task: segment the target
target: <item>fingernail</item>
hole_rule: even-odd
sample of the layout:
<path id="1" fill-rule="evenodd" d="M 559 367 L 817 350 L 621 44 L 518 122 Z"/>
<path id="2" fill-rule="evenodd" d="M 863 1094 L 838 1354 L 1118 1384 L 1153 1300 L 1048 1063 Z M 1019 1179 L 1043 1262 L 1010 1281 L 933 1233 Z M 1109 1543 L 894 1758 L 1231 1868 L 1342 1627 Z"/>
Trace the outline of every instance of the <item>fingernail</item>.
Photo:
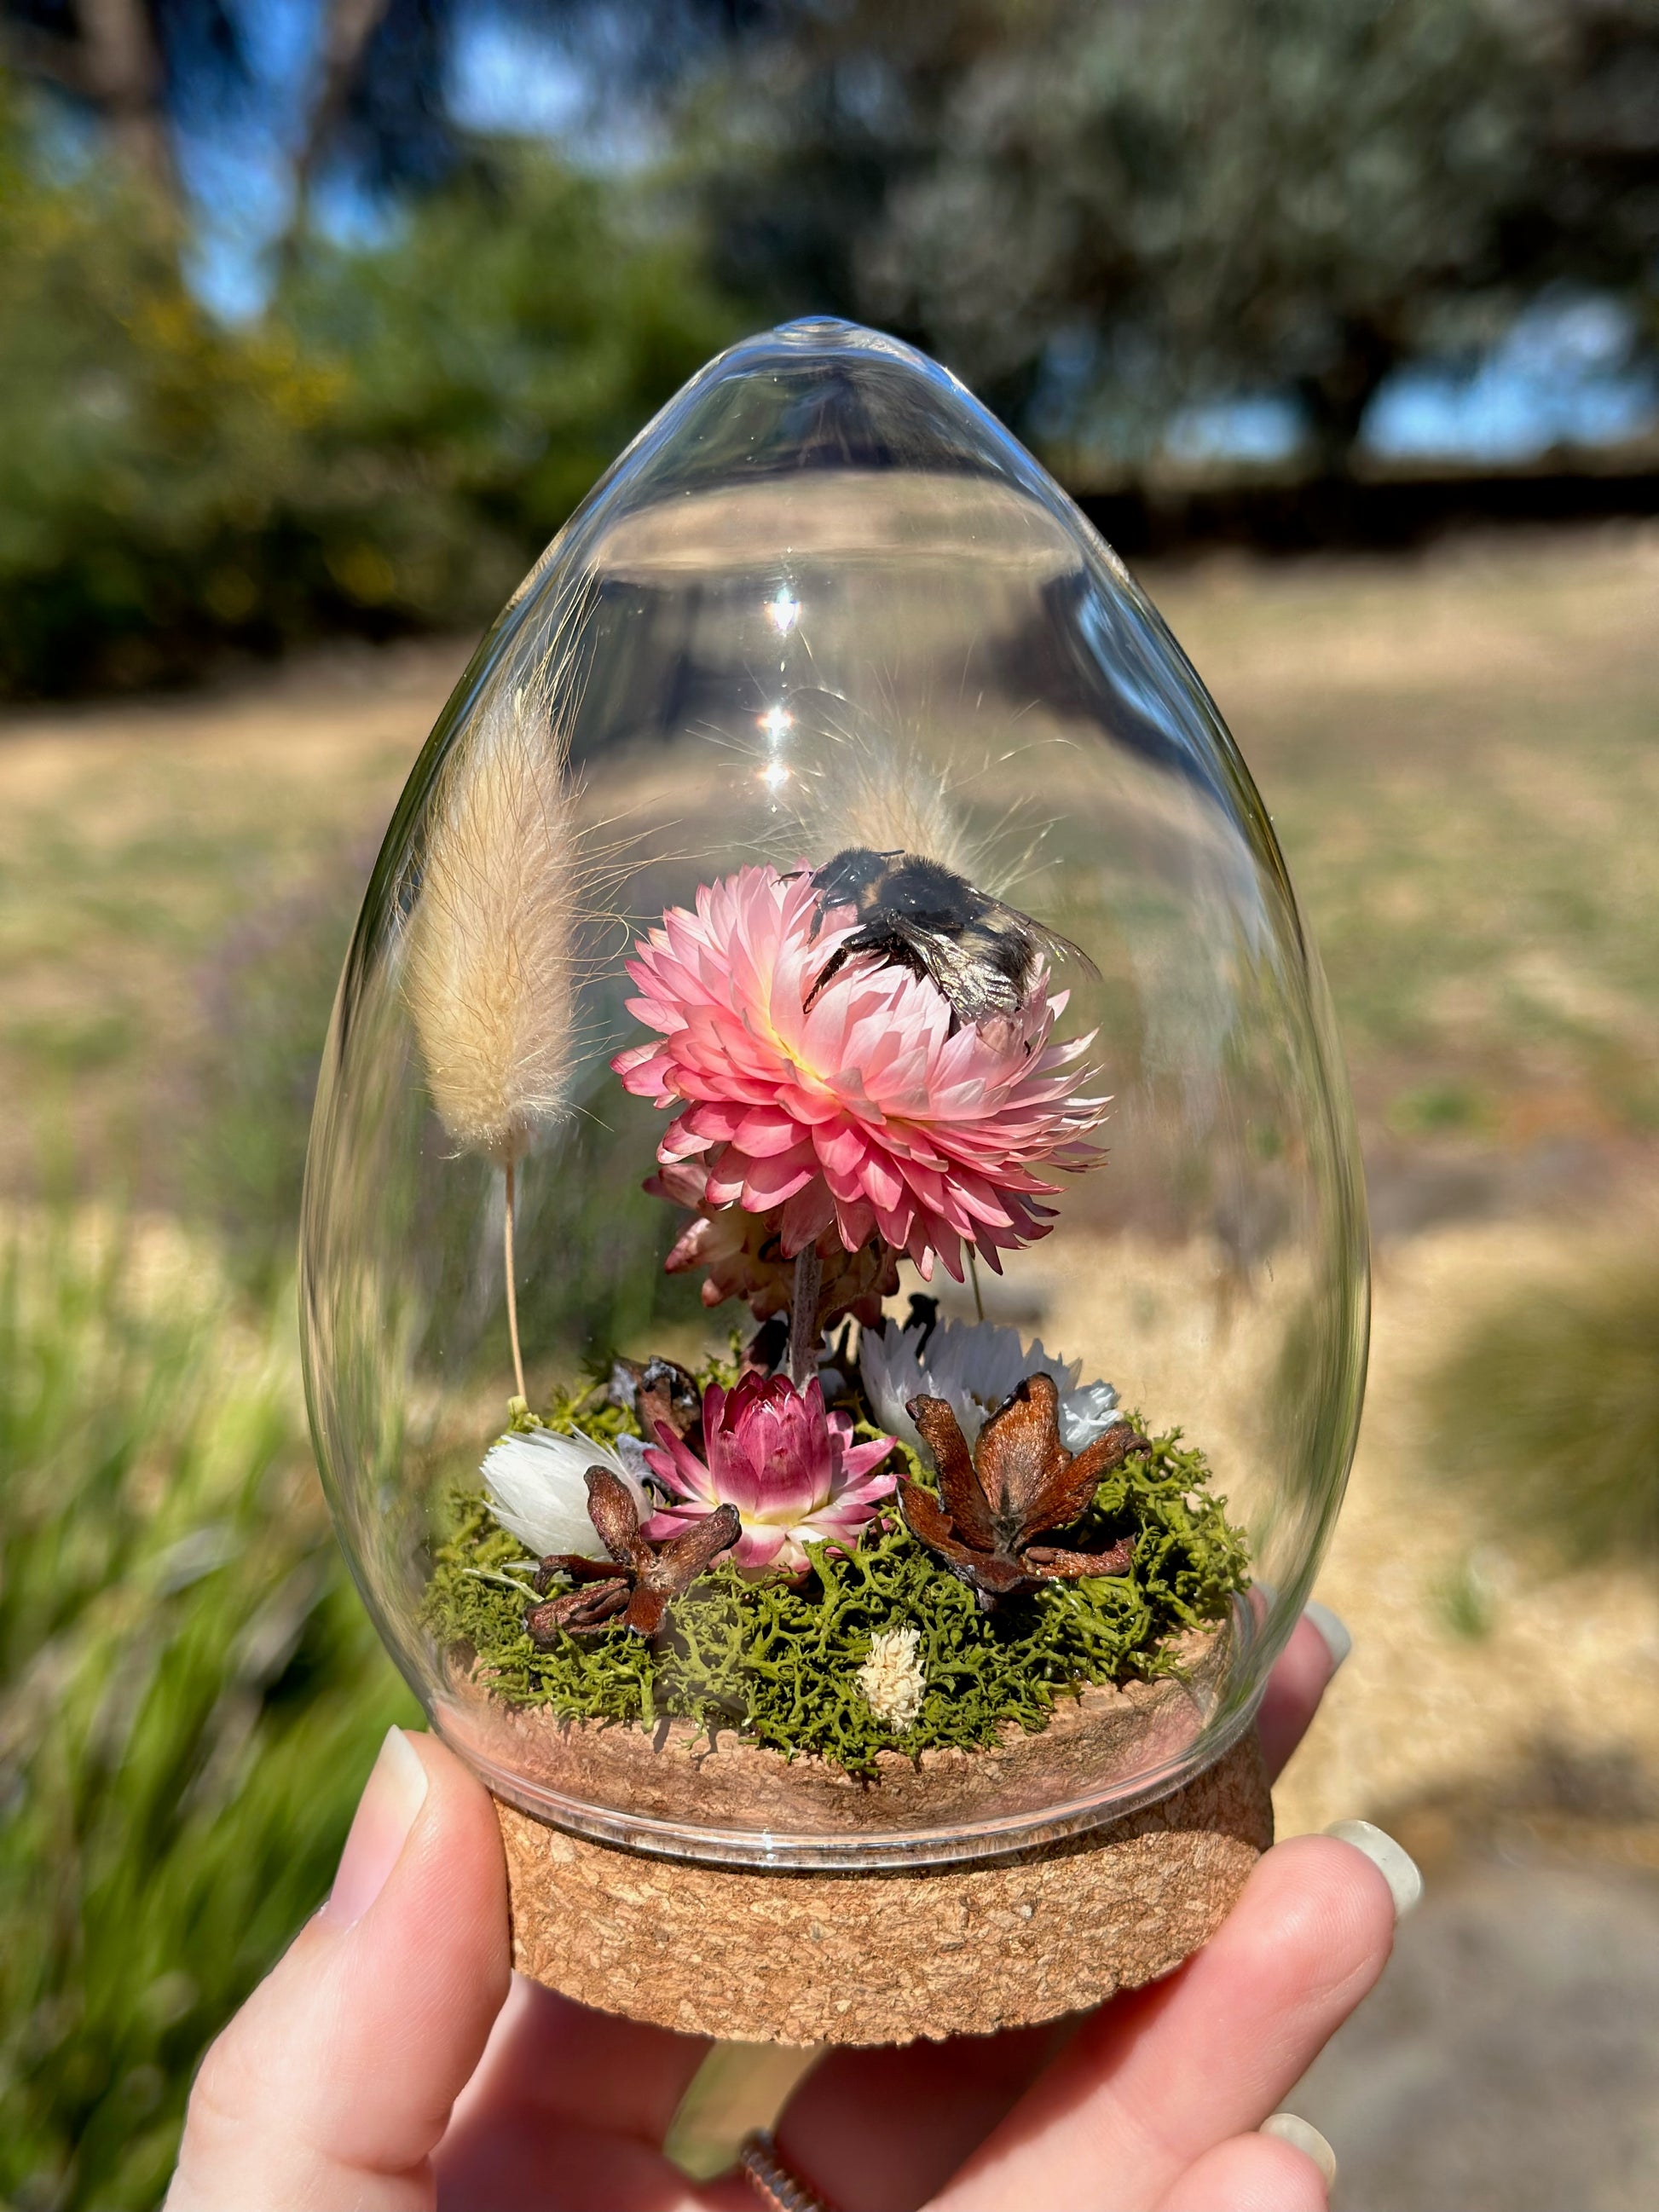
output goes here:
<path id="1" fill-rule="evenodd" d="M 1340 1668 L 1353 1647 L 1352 1634 L 1340 1617 L 1329 1607 L 1316 1600 L 1304 1607 L 1304 1615 L 1321 1636 L 1330 1653 L 1333 1674 Z"/>
<path id="2" fill-rule="evenodd" d="M 1271 2115 L 1258 2131 L 1285 2142 L 1305 2154 L 1319 2170 L 1328 2190 L 1334 2185 L 1338 2170 L 1336 2158 L 1329 2142 L 1313 2125 L 1292 2112 L 1282 2112 Z"/>
<path id="3" fill-rule="evenodd" d="M 393 1726 L 386 1736 L 356 1814 L 331 1893 L 323 1910 L 325 1917 L 343 1929 L 355 1925 L 372 1906 L 395 1865 L 428 1792 L 426 1770 L 405 1732 Z"/>
<path id="4" fill-rule="evenodd" d="M 1420 1901 L 1425 1886 L 1418 1866 L 1400 1844 L 1380 1827 L 1363 1820 L 1348 1820 L 1331 1824 L 1323 1832 L 1357 1848 L 1380 1869 L 1394 1898 L 1396 1921 L 1407 1916 Z"/>

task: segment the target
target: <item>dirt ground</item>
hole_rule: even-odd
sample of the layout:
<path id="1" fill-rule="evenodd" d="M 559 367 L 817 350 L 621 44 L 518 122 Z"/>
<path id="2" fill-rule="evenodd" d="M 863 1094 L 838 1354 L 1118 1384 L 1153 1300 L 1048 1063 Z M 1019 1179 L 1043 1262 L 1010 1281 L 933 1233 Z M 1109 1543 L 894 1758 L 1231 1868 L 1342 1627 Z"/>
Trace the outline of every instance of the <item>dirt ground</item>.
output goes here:
<path id="1" fill-rule="evenodd" d="M 1317 1592 L 1352 1627 L 1355 1649 L 1274 1796 L 1280 1833 L 1304 1832 L 1355 1814 L 1377 1821 L 1407 1844 L 1425 1872 L 1426 1892 L 1379 1990 L 1285 2102 L 1326 2132 L 1340 2160 L 1336 2212 L 1629 2212 L 1659 2201 L 1659 1590 L 1650 1563 L 1567 1573 L 1543 1545 L 1495 1538 L 1489 1515 L 1419 1450 L 1416 1387 L 1464 1316 L 1501 1284 L 1562 1278 L 1560 1224 L 1533 1219 L 1444 1225 L 1380 1249 L 1371 1380 L 1353 1480 Z"/>
<path id="2" fill-rule="evenodd" d="M 1356 1649 L 1278 1794 L 1283 1833 L 1358 1814 L 1388 1825 L 1424 1863 L 1430 1892 L 1382 1990 L 1291 2100 L 1337 2144 L 1347 2212 L 1659 2203 L 1659 1584 L 1651 1559 L 1571 1573 L 1422 1450 L 1419 1386 L 1444 1346 L 1506 1286 L 1654 1243 L 1659 1194 L 1659 531 L 1621 529 L 1455 545 L 1402 562 L 1204 562 L 1146 579 L 1228 716 L 1267 799 L 1331 975 L 1360 1109 L 1378 1239 L 1371 1388 L 1353 1482 L 1318 1591 L 1352 1628 Z M 337 655 L 188 697 L 0 717 L 0 1191 L 26 1189 L 54 1148 L 95 1181 L 117 1172 L 140 1185 L 179 1062 L 204 1018 L 201 969 L 238 922 L 331 865 L 359 870 L 466 652 L 447 643 Z"/>

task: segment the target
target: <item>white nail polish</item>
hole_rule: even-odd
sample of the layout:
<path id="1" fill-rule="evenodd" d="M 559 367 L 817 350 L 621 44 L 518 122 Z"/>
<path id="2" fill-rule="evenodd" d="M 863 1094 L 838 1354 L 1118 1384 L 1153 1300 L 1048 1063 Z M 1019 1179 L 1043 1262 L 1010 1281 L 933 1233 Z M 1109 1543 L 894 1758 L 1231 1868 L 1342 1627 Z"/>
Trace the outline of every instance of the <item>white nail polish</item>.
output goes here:
<path id="1" fill-rule="evenodd" d="M 1334 2185 L 1338 2170 L 1336 2157 L 1328 2140 L 1309 2123 L 1291 2112 L 1280 2112 L 1271 2116 L 1258 2131 L 1285 2142 L 1305 2154 L 1319 2170 L 1328 2189 Z"/>
<path id="2" fill-rule="evenodd" d="M 1328 1647 L 1331 1656 L 1333 1673 L 1340 1668 L 1353 1647 L 1352 1634 L 1340 1617 L 1329 1607 L 1315 1600 L 1304 1607 L 1304 1616 L 1316 1630 Z"/>
<path id="3" fill-rule="evenodd" d="M 427 1796 L 428 1778 L 409 1735 L 394 1725 L 386 1734 L 353 1821 L 330 1897 L 322 1909 L 325 1917 L 343 1929 L 356 1925 L 374 1904 L 394 1868 Z"/>
<path id="4" fill-rule="evenodd" d="M 1381 1828 L 1366 1820 L 1349 1820 L 1331 1824 L 1323 1832 L 1357 1848 L 1375 1864 L 1386 1880 L 1394 1899 L 1396 1920 L 1405 1917 L 1421 1900 L 1424 1887 L 1420 1870 L 1401 1845 Z"/>

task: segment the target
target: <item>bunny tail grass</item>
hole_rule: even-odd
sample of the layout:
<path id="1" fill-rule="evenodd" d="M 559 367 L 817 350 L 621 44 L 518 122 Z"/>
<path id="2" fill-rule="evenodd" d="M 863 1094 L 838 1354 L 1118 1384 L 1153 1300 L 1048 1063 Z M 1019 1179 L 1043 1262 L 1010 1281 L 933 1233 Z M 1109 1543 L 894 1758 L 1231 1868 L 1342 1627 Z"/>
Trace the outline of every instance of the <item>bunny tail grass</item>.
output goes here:
<path id="1" fill-rule="evenodd" d="M 477 738 L 453 758 L 438 787 L 410 933 L 405 987 L 437 1112 L 455 1142 L 504 1166 L 520 1158 L 534 1137 L 567 1113 L 576 994 L 574 930 L 584 890 L 574 790 L 568 771 L 568 732 L 546 713 L 541 684 L 506 691 L 489 709 Z"/>
<path id="2" fill-rule="evenodd" d="M 820 745 L 790 785 L 793 805 L 776 842 L 780 868 L 795 866 L 805 851 L 818 860 L 850 847 L 913 854 L 933 860 L 975 882 L 987 881 L 996 872 L 983 840 L 973 834 L 943 763 L 935 759 L 923 726 L 912 726 L 893 702 L 890 712 L 868 712 L 843 699 L 815 729 Z"/>
<path id="3" fill-rule="evenodd" d="M 518 1395 L 526 1395 L 513 1250 L 516 1168 L 535 1140 L 568 1114 L 578 1012 L 578 936 L 595 878 L 583 852 L 577 817 L 579 793 L 568 769 L 568 720 L 551 702 L 561 665 L 556 651 L 529 683 L 503 687 L 484 709 L 476 735 L 451 757 L 436 787 L 408 933 L 404 987 L 437 1115 L 460 1151 L 481 1153 L 502 1170 L 506 1183 L 503 1248 L 508 1327 Z"/>

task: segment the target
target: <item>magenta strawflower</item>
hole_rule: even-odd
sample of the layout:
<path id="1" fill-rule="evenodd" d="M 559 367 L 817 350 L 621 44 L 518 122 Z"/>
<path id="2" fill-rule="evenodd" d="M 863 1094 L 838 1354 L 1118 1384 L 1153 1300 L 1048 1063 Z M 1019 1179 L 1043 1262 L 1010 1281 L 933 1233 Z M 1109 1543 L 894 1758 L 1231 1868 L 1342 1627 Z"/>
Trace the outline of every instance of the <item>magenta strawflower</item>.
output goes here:
<path id="1" fill-rule="evenodd" d="M 931 1276 L 935 1256 L 960 1280 L 963 1243 L 998 1267 L 998 1253 L 1044 1235 L 1051 1210 L 1036 1202 L 1058 1189 L 1035 1172 L 1039 1166 L 1081 1169 L 1101 1157 L 1083 1138 L 1101 1122 L 1104 1101 L 1075 1095 L 1088 1073 L 1079 1063 L 1091 1038 L 1051 1042 L 1067 994 L 1047 995 L 1045 970 L 1018 1016 L 954 1029 L 951 1006 L 935 985 L 873 952 L 854 955 L 807 1005 L 831 957 L 856 926 L 850 909 L 837 909 L 819 926 L 818 896 L 811 878 L 752 866 L 697 891 L 695 912 L 672 908 L 627 965 L 641 994 L 628 1006 L 660 1039 L 621 1053 L 612 1064 L 629 1091 L 679 1110 L 658 1149 L 664 1165 L 695 1160 L 707 1170 L 703 1206 L 777 1214 L 781 1256 L 791 1258 L 834 1224 L 844 1249 L 855 1253 L 877 1234 Z"/>
<path id="2" fill-rule="evenodd" d="M 851 1418 L 840 1412 L 826 1413 L 822 1390 L 816 1378 L 801 1393 L 783 1376 L 744 1375 L 730 1394 L 715 1385 L 706 1390 L 702 1411 L 703 1458 L 700 1458 L 665 1424 L 657 1425 L 658 1444 L 645 1453 L 647 1466 L 677 1500 L 651 1520 L 645 1532 L 653 1541 L 663 1541 L 726 1503 L 737 1507 L 744 1531 L 730 1556 L 742 1570 L 802 1572 L 810 1564 L 803 1545 L 834 1538 L 850 1547 L 896 1484 L 894 1474 L 875 1472 L 893 1449 L 889 1437 L 854 1444 Z"/>

